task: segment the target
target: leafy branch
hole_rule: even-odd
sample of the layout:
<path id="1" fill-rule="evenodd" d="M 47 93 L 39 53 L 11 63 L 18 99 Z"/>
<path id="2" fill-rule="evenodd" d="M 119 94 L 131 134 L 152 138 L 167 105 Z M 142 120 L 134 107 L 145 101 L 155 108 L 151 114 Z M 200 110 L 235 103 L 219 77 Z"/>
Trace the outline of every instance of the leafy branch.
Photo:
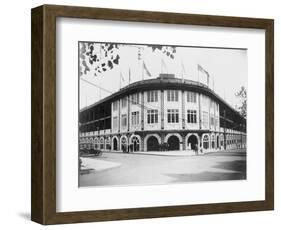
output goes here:
<path id="1" fill-rule="evenodd" d="M 238 106 L 237 107 L 238 110 L 243 117 L 246 118 L 247 114 L 247 92 L 245 87 L 243 85 L 237 93 L 235 93 L 235 96 L 239 98 L 241 104 Z"/>
<path id="2" fill-rule="evenodd" d="M 79 43 L 79 76 L 85 75 L 92 70 L 94 76 L 97 76 L 102 73 L 113 69 L 117 65 L 119 65 L 121 58 L 119 52 L 120 47 L 127 46 L 123 44 L 111 43 L 104 43 L 84 42 Z M 176 52 L 176 47 L 171 46 L 153 45 L 147 45 L 147 47 L 151 48 L 152 52 L 159 51 L 168 57 L 173 59 Z M 134 47 L 138 48 L 139 61 L 141 57 L 141 49 L 137 45 Z"/>

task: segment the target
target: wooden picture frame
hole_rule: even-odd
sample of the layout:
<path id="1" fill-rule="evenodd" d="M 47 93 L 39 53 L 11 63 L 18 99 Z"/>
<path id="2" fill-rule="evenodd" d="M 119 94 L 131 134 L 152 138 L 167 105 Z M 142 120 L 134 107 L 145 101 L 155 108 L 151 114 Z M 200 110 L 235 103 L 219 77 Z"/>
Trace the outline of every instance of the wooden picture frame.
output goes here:
<path id="1" fill-rule="evenodd" d="M 273 210 L 274 206 L 274 72 L 274 21 L 269 19 L 248 18 L 202 15 L 123 10 L 83 7 L 48 5 L 45 5 L 32 9 L 32 113 L 32 156 L 31 161 L 32 165 L 31 192 L 32 201 L 31 208 L 31 220 L 43 224 L 57 224 L 83 222 L 151 218 L 222 213 L 268 210 Z M 265 30 L 266 41 L 265 60 L 265 88 L 266 92 L 265 107 L 266 111 L 265 118 L 265 141 L 266 145 L 265 152 L 265 201 L 258 201 L 189 205 L 120 209 L 90 211 L 68 212 L 56 212 L 56 205 L 56 21 L 57 17 L 111 20 L 137 22 L 160 23 L 207 26 L 261 29 Z"/>

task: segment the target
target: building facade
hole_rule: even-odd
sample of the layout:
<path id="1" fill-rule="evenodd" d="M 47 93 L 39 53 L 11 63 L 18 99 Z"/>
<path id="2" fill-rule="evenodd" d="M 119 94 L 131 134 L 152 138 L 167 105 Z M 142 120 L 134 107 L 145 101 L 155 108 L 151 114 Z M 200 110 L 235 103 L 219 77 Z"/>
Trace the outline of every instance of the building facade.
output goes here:
<path id="1" fill-rule="evenodd" d="M 80 148 L 92 148 L 113 151 L 127 151 L 129 147 L 132 152 L 171 150 L 180 150 L 185 151 L 187 155 L 200 154 L 220 150 L 242 148 L 246 148 L 246 120 L 240 114 L 221 98 L 212 90 L 201 83 L 188 80 L 179 79 L 170 74 L 161 74 L 158 78 L 136 82 L 129 85 L 117 92 L 88 107 L 81 110 L 79 116 L 79 140 Z"/>

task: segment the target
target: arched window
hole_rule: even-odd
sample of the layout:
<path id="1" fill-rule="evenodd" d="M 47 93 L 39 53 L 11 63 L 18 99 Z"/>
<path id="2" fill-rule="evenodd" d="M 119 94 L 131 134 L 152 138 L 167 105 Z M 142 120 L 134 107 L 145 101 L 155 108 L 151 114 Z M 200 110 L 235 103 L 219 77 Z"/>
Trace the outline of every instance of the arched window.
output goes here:
<path id="1" fill-rule="evenodd" d="M 100 139 L 100 149 L 104 149 L 104 138 L 102 136 Z"/>
<path id="2" fill-rule="evenodd" d="M 126 152 L 128 147 L 127 140 L 125 136 L 124 135 L 121 139 L 121 150 L 124 152 Z"/>
<path id="3" fill-rule="evenodd" d="M 106 144 L 105 148 L 108 150 L 112 149 L 111 148 L 110 139 L 110 137 L 107 137 L 105 141 L 105 146 Z"/>
<path id="4" fill-rule="evenodd" d="M 204 149 L 208 149 L 209 147 L 209 139 L 208 135 L 205 135 L 203 138 L 203 147 Z"/>
<path id="5" fill-rule="evenodd" d="M 132 143 L 132 150 L 135 152 L 140 150 L 140 141 L 138 137 L 137 136 L 133 136 L 131 141 Z"/>
<path id="6" fill-rule="evenodd" d="M 118 146 L 118 141 L 117 137 L 113 137 L 112 142 L 114 152 L 115 151 L 117 151 L 119 147 Z"/>
<path id="7" fill-rule="evenodd" d="M 90 139 L 87 139 L 86 144 L 87 142 L 86 147 L 88 149 L 92 148 L 91 147 L 91 144 Z"/>
<path id="8" fill-rule="evenodd" d="M 94 143 L 94 149 L 99 149 L 99 147 L 98 138 L 95 138 Z"/>
<path id="9" fill-rule="evenodd" d="M 94 149 L 94 142 L 93 138 L 90 138 L 90 149 Z"/>
<path id="10" fill-rule="evenodd" d="M 224 136 L 222 135 L 220 135 L 220 140 L 221 144 L 220 144 L 223 148 L 224 146 Z"/>
<path id="11" fill-rule="evenodd" d="M 226 141 L 227 147 L 230 143 L 230 139 L 228 134 L 226 137 Z"/>

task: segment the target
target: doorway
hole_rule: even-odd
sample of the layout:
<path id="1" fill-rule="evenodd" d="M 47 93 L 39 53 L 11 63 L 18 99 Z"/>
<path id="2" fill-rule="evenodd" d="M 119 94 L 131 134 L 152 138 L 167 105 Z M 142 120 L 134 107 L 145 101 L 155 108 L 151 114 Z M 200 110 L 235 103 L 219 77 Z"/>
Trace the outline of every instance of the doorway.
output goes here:
<path id="1" fill-rule="evenodd" d="M 176 136 L 170 136 L 168 139 L 168 150 L 180 150 L 180 145 L 179 138 Z"/>

